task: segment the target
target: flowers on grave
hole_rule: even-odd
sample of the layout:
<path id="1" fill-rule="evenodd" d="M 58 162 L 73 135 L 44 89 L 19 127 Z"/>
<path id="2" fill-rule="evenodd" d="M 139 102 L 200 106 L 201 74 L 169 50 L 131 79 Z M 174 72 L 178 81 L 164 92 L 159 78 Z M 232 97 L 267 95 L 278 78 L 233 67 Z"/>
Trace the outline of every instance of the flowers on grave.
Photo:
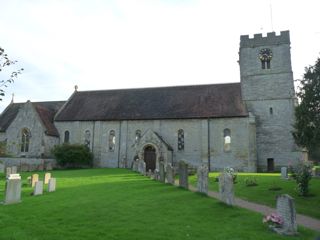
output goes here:
<path id="1" fill-rule="evenodd" d="M 232 178 L 233 179 L 233 183 L 236 183 L 237 174 L 235 170 L 231 167 L 228 167 L 224 168 L 224 173 L 225 173 L 229 174 Z"/>
<path id="2" fill-rule="evenodd" d="M 283 224 L 283 220 L 281 216 L 276 213 L 272 213 L 269 215 L 264 216 L 263 221 L 263 223 L 268 224 L 270 227 L 277 228 L 281 227 Z"/>

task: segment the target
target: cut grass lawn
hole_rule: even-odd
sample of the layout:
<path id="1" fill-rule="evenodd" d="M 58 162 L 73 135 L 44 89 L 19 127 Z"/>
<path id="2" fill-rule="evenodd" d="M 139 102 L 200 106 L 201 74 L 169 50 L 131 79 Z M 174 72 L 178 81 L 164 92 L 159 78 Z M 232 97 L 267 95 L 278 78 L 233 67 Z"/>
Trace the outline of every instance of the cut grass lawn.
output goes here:
<path id="1" fill-rule="evenodd" d="M 235 207 L 229 207 L 211 198 L 179 188 L 158 182 L 124 169 L 93 169 L 87 170 L 53 171 L 52 175 L 57 178 L 57 191 L 52 193 L 45 192 L 43 196 L 31 196 L 32 189 L 26 185 L 27 174 L 22 174 L 24 181 L 22 197 L 22 203 L 14 205 L 0 205 L 0 239 L 24 240 L 71 239 L 140 239 L 198 239 L 288 239 L 288 237 L 280 236 L 270 231 L 262 222 L 262 215 Z M 300 235 L 293 239 L 314 239 L 318 233 L 299 227 Z M 3 200 L 4 178 L 1 174 L 0 196 Z M 39 177 L 43 179 L 44 173 L 42 172 Z"/>
<path id="2" fill-rule="evenodd" d="M 288 180 L 284 180 L 280 178 L 280 174 L 276 173 L 272 174 L 260 173 L 239 173 L 237 177 L 237 182 L 234 186 L 235 190 L 235 196 L 250 201 L 263 204 L 272 207 L 276 207 L 276 196 L 282 194 L 288 194 L 294 198 L 296 209 L 298 213 L 304 214 L 315 218 L 320 219 L 320 179 L 313 178 L 310 182 L 309 186 L 310 188 L 310 195 L 306 197 L 299 196 L 296 189 L 297 185 L 293 179 Z M 210 173 L 209 178 L 209 189 L 214 191 L 218 191 L 218 182 L 215 181 L 215 178 L 221 173 Z M 245 179 L 248 178 L 252 179 L 254 177 L 257 181 L 258 186 L 252 186 L 248 187 L 245 183 Z M 196 176 L 191 176 L 190 181 L 192 185 L 196 186 Z M 268 189 L 271 187 L 279 187 L 282 189 L 277 191 L 272 191 Z"/>

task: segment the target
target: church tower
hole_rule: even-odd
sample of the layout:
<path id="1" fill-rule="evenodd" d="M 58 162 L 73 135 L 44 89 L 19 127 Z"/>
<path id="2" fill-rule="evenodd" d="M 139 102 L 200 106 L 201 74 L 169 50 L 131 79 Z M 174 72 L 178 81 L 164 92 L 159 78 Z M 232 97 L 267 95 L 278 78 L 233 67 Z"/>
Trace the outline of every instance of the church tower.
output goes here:
<path id="1" fill-rule="evenodd" d="M 258 164 L 258 170 L 266 171 L 272 171 L 283 166 L 288 166 L 288 163 L 293 165 L 297 164 L 301 156 L 295 144 L 291 133 L 293 129 L 295 97 L 292 68 L 291 65 L 290 42 L 289 31 L 282 31 L 280 35 L 277 35 L 273 32 L 269 33 L 264 37 L 260 34 L 255 34 L 253 39 L 247 35 L 241 36 L 239 57 L 241 81 L 242 98 L 245 102 L 248 110 L 256 117 L 256 141 Z"/>

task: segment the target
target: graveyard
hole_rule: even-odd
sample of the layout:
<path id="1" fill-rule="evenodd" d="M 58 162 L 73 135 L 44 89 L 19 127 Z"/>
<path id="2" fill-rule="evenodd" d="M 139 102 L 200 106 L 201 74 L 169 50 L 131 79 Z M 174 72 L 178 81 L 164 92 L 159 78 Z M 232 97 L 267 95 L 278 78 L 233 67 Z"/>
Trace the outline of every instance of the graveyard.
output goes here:
<path id="1" fill-rule="evenodd" d="M 316 239 L 320 234 L 304 227 L 298 226 L 298 235 L 293 237 L 280 235 L 270 230 L 266 225 L 262 223 L 263 215 L 234 206 L 229 206 L 202 193 L 195 193 L 184 189 L 187 177 L 181 170 L 180 175 L 186 177 L 175 181 L 180 183 L 181 187 L 174 186 L 168 183 L 164 183 L 161 171 L 157 174 L 157 181 L 133 171 L 125 169 L 87 169 L 85 170 L 54 170 L 50 172 L 49 180 L 45 178 L 45 171 L 21 173 L 21 203 L 6 205 L 0 205 L 0 239 L 164 239 L 168 238 L 173 239 Z M 249 176 L 245 174 L 238 174 L 237 182 L 234 186 L 236 196 L 267 204 L 275 207 L 275 197 L 263 186 L 268 186 L 274 182 L 283 188 L 277 194 L 287 193 L 294 197 L 297 211 L 319 219 L 319 202 L 320 196 L 319 179 L 312 179 L 310 188 L 313 195 L 309 197 L 299 199 L 294 193 L 294 185 L 291 180 L 281 180 L 279 174 L 256 174 L 258 186 L 245 188 L 243 182 Z M 38 182 L 41 182 L 43 193 L 37 196 L 27 177 L 33 174 L 38 174 Z M 208 186 L 204 185 L 199 186 L 204 192 L 208 189 L 218 191 L 218 184 L 215 180 L 219 173 L 210 173 Z M 0 199 L 4 199 L 6 176 L 0 172 Z M 51 179 L 55 179 L 57 185 L 55 191 L 49 192 L 47 187 Z M 190 176 L 187 184 L 197 186 L 196 176 Z M 199 174 L 205 175 L 203 168 Z"/>

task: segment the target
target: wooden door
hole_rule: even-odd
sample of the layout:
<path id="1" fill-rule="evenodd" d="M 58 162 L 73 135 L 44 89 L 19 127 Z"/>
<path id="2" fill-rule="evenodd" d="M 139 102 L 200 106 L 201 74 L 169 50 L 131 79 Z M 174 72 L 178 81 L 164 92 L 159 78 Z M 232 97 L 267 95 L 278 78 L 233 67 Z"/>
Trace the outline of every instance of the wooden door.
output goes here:
<path id="1" fill-rule="evenodd" d="M 150 168 L 152 170 L 150 171 L 154 171 L 156 167 L 156 153 L 155 148 L 151 146 L 147 146 L 144 150 L 144 160 L 146 164 L 146 171 L 149 171 Z"/>

